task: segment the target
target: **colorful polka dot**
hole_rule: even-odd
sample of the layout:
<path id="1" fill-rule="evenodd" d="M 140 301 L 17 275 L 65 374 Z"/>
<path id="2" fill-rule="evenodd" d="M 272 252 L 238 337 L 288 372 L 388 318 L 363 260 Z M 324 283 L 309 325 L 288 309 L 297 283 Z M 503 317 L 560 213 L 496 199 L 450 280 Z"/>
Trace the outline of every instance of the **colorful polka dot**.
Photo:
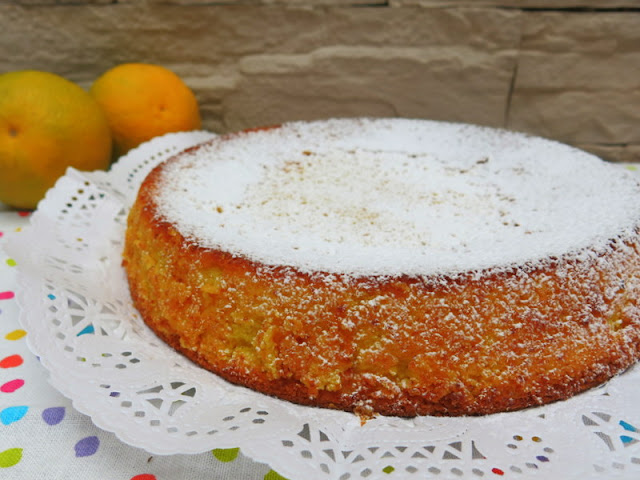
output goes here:
<path id="1" fill-rule="evenodd" d="M 1 360 L 0 361 L 0 368 L 4 368 L 4 369 L 17 367 L 23 364 L 23 359 L 20 355 L 16 354 L 15 355 L 11 355 L 6 357 Z"/>
<path id="2" fill-rule="evenodd" d="M 48 294 L 47 297 L 51 300 L 55 300 L 56 298 L 56 296 L 52 294 Z"/>
<path id="3" fill-rule="evenodd" d="M 264 480 L 289 480 L 273 470 L 271 470 L 264 476 Z"/>
<path id="4" fill-rule="evenodd" d="M 93 334 L 95 333 L 95 329 L 93 325 L 91 324 L 87 326 L 81 331 L 77 334 L 78 337 L 82 335 L 89 334 Z"/>
<path id="5" fill-rule="evenodd" d="M 500 476 L 504 475 L 504 471 L 498 468 L 492 468 L 492 473 L 493 473 Z"/>
<path id="6" fill-rule="evenodd" d="M 0 231 L 0 238 L 4 235 L 2 231 Z"/>
<path id="7" fill-rule="evenodd" d="M 7 450 L 0 452 L 0 468 L 6 468 L 11 467 L 17 464 L 21 461 L 23 449 L 21 448 L 12 448 Z"/>
<path id="8" fill-rule="evenodd" d="M 17 329 L 5 335 L 5 339 L 12 341 L 18 340 L 22 338 L 26 335 L 26 331 L 21 329 Z"/>
<path id="9" fill-rule="evenodd" d="M 14 292 L 10 291 L 3 291 L 5 292 L 0 292 L 0 300 L 6 300 L 13 299 L 15 296 Z"/>
<path id="10" fill-rule="evenodd" d="M 15 406 L 3 409 L 0 413 L 0 422 L 5 425 L 9 425 L 22 419 L 26 414 L 29 408 L 28 406 Z"/>
<path id="11" fill-rule="evenodd" d="M 84 457 L 94 455 L 97 451 L 99 447 L 100 443 L 98 437 L 94 436 L 90 436 L 84 438 L 77 442 L 74 448 L 76 457 Z"/>
<path id="12" fill-rule="evenodd" d="M 17 214 L 21 217 L 27 217 L 32 213 L 29 211 L 18 211 Z"/>
<path id="13" fill-rule="evenodd" d="M 236 459 L 239 453 L 239 448 L 231 448 L 229 449 L 213 449 L 212 453 L 216 459 L 222 462 L 230 462 Z"/>
<path id="14" fill-rule="evenodd" d="M 11 267 L 13 267 L 17 265 L 17 263 L 14 259 L 10 258 L 9 257 L 6 261 L 6 264 Z"/>
<path id="15" fill-rule="evenodd" d="M 149 474 L 140 474 L 131 478 L 130 480 L 157 480 L 155 475 Z"/>
<path id="16" fill-rule="evenodd" d="M 42 413 L 42 417 L 46 424 L 51 425 L 51 426 L 59 424 L 64 418 L 66 411 L 64 407 L 51 407 L 45 409 Z"/>
<path id="17" fill-rule="evenodd" d="M 0 392 L 7 393 L 12 393 L 21 388 L 24 384 L 24 380 L 20 379 L 16 379 L 8 382 L 7 382 L 1 386 L 0 387 Z"/>
<path id="18" fill-rule="evenodd" d="M 635 427 L 627 422 L 620 420 L 619 424 L 627 431 L 635 432 L 639 431 Z"/>
<path id="19" fill-rule="evenodd" d="M 382 469 L 383 472 L 387 474 L 390 474 L 395 471 L 395 468 L 393 466 L 389 465 Z"/>

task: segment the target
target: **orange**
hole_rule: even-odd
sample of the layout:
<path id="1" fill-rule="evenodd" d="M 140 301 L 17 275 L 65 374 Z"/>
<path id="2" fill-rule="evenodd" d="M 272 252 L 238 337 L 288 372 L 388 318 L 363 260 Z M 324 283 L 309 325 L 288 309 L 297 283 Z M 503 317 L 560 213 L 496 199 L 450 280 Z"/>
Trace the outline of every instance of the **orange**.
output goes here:
<path id="1" fill-rule="evenodd" d="M 201 122 L 197 101 L 193 93 L 176 74 L 162 66 L 142 63 L 127 63 L 112 68 L 99 77 L 91 87 L 90 92 L 102 107 L 108 119 L 114 141 L 116 155 L 121 155 L 140 144 L 154 137 L 172 132 L 196 130 L 200 128 Z"/>
<path id="2" fill-rule="evenodd" d="M 70 166 L 80 170 L 104 169 L 108 167 L 111 157 L 112 142 L 106 117 L 94 99 L 84 90 L 73 82 L 52 73 L 37 71 L 17 71 L 0 74 L 0 201 L 17 208 L 34 209 L 45 193 L 66 170 Z"/>

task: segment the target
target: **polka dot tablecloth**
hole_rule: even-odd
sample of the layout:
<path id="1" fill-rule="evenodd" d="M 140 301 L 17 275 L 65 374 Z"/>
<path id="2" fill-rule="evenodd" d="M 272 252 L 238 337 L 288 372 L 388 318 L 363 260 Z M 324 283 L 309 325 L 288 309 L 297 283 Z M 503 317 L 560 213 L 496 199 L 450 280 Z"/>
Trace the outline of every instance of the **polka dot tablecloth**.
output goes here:
<path id="1" fill-rule="evenodd" d="M 237 448 L 219 449 L 196 455 L 180 455 L 154 456 L 141 449 L 131 447 L 123 443 L 112 434 L 95 427 L 90 418 L 76 411 L 69 401 L 47 383 L 47 373 L 27 347 L 29 334 L 21 328 L 18 318 L 15 277 L 16 261 L 5 253 L 3 246 L 10 236 L 19 235 L 29 221 L 29 213 L 10 211 L 0 205 L 0 479 L 51 479 L 177 480 L 182 479 L 214 479 L 279 480 L 284 478 L 268 466 L 252 461 Z"/>
<path id="2" fill-rule="evenodd" d="M 58 290 L 31 290 L 17 286 L 27 265 L 18 249 L 14 259 L 6 252 L 18 242 L 29 252 L 46 242 L 50 226 L 33 236 L 42 206 L 29 230 L 30 214 L 8 210 L 0 205 L 0 479 L 81 479 L 156 480 L 207 479 L 283 480 L 278 470 L 291 480 L 329 478 L 335 480 L 429 478 L 452 479 L 489 478 L 640 479 L 640 394 L 637 388 L 640 366 L 601 387 L 569 401 L 529 411 L 495 416 L 447 419 L 419 418 L 401 422 L 397 419 L 366 422 L 366 426 L 343 412 L 321 416 L 320 409 L 294 408 L 284 402 L 266 401 L 242 403 L 236 398 L 246 398 L 233 390 L 235 397 L 214 409 L 224 427 L 207 431 L 220 447 L 196 454 L 157 455 L 123 442 L 115 434 L 99 428 L 49 383 L 49 379 L 61 389 L 73 379 L 63 356 L 54 373 L 45 347 L 57 344 L 40 322 L 31 322 L 28 333 L 19 321 L 18 299 L 24 307 L 37 304 L 33 291 L 48 304 L 57 300 Z M 123 373 L 112 373 L 110 379 L 93 383 L 101 397 L 91 396 L 92 411 L 70 394 L 80 410 L 90 412 L 97 425 L 110 425 L 99 421 L 138 418 L 130 398 L 120 398 L 122 390 L 111 390 L 110 382 Z M 152 401 L 182 409 L 185 400 L 173 400 L 177 394 L 193 399 L 193 389 L 181 390 L 182 382 L 165 383 L 135 392 L 148 409 L 162 410 Z M 95 326 L 79 323 L 70 338 L 82 338 L 89 345 Z M 101 354 L 100 362 L 121 361 L 108 359 L 129 358 L 132 350 L 109 350 Z M 73 350 L 74 366 L 85 364 L 87 352 Z M 36 311 L 38 320 L 60 310 L 55 306 Z M 204 394 L 220 393 L 205 382 L 198 383 Z M 185 427 L 185 435 L 176 440 L 181 448 L 191 432 Z M 154 444 L 160 430 L 147 429 Z M 29 348 L 29 342 L 42 356 L 42 364 Z M 88 380 L 83 375 L 77 383 L 88 390 Z M 59 297 L 67 300 L 66 307 L 75 304 L 72 297 Z M 202 416 L 187 425 L 202 425 Z M 637 165 L 626 165 L 628 169 L 640 173 Z M 252 459 L 273 463 L 278 469 Z M 132 388 L 130 383 L 124 382 L 119 387 Z M 97 210 L 87 210 L 93 219 Z M 166 431 L 178 430 L 172 423 Z M 141 361 L 134 355 L 129 362 Z M 190 451 L 173 449 L 159 452 Z M 159 413 L 148 424 L 161 418 Z M 184 365 L 179 373 L 186 376 Z M 233 406 L 233 416 L 226 413 Z M 117 403 L 121 408 L 108 408 Z"/>

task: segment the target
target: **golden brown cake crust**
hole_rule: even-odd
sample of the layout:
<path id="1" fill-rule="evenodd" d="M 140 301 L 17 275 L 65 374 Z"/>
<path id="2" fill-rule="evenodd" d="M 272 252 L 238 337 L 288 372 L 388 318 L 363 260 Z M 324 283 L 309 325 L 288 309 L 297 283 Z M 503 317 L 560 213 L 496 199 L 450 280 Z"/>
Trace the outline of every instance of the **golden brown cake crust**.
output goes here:
<path id="1" fill-rule="evenodd" d="M 309 273 L 287 266 L 266 266 L 248 259 L 193 244 L 158 215 L 155 197 L 162 165 L 146 177 L 129 217 L 123 258 L 133 299 L 144 321 L 163 340 L 195 362 L 231 382 L 296 403 L 383 415 L 477 415 L 525 408 L 567 398 L 603 382 L 632 365 L 640 355 L 640 244 L 637 236 L 613 239 L 606 248 L 521 266 L 454 275 L 371 277 L 356 277 L 324 272 Z"/>

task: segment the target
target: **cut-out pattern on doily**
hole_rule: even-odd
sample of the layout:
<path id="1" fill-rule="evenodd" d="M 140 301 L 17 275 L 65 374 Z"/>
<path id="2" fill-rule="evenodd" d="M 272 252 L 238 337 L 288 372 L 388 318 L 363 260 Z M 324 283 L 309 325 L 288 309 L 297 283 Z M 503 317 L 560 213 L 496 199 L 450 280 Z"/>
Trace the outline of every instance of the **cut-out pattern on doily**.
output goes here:
<path id="1" fill-rule="evenodd" d="M 596 437 L 602 441 L 610 453 L 607 463 L 593 463 L 594 471 L 604 474 L 625 471 L 629 471 L 640 477 L 640 444 L 640 430 L 632 424 L 625 420 L 603 411 L 593 411 L 582 414 L 582 422 Z"/>
<path id="2" fill-rule="evenodd" d="M 116 433 L 123 441 L 157 454 L 194 453 L 219 448 L 241 448 L 246 456 L 268 463 L 285 477 L 336 480 L 403 478 L 541 478 L 586 479 L 615 473 L 619 479 L 640 477 L 639 369 L 634 368 L 603 386 L 564 402 L 514 413 L 470 418 L 374 418 L 363 424 L 352 414 L 292 405 L 230 384 L 196 366 L 158 340 L 145 326 L 131 302 L 120 258 L 127 213 L 142 179 L 156 164 L 183 149 L 214 137 L 206 132 L 174 134 L 154 140 L 129 153 L 108 172 L 81 173 L 71 169 L 49 193 L 18 240 L 8 242 L 7 248 L 19 266 L 17 298 L 22 308 L 21 321 L 29 332 L 28 343 L 49 371 L 51 383 L 102 428 Z"/>
<path id="3" fill-rule="evenodd" d="M 535 435 L 526 438 L 519 434 L 511 435 L 506 444 L 507 449 L 519 451 L 506 463 L 502 461 L 496 463 L 493 448 L 487 447 L 488 456 L 483 453 L 482 439 L 475 440 L 469 439 L 450 441 L 430 442 L 426 439 L 420 445 L 407 445 L 379 446 L 371 444 L 365 448 L 340 450 L 334 448 L 335 442 L 321 429 L 313 431 L 309 424 L 304 424 L 302 428 L 295 436 L 291 435 L 281 441 L 284 447 L 293 450 L 303 458 L 318 461 L 323 472 L 329 475 L 344 472 L 337 477 L 342 480 L 368 478 L 375 474 L 372 465 L 377 465 L 382 473 L 403 472 L 407 474 L 428 473 L 434 477 L 446 478 L 469 477 L 479 478 L 489 475 L 525 474 L 529 471 L 545 471 L 545 465 L 554 460 L 555 452 L 541 437 Z"/>

